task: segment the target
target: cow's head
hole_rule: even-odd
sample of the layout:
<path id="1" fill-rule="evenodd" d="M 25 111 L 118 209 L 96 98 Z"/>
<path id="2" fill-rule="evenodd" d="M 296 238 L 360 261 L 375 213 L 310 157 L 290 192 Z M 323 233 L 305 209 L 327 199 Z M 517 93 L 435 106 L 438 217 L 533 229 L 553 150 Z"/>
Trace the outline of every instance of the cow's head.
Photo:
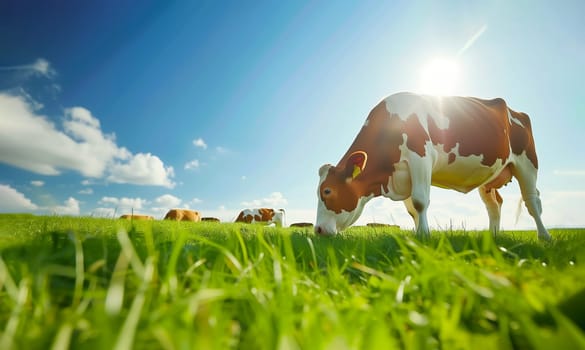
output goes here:
<path id="1" fill-rule="evenodd" d="M 285 226 L 285 210 L 283 209 L 278 209 L 274 211 L 273 219 L 272 220 L 274 223 L 283 227 Z"/>
<path id="2" fill-rule="evenodd" d="M 354 223 L 360 216 L 366 203 L 372 196 L 365 197 L 358 184 L 361 176 L 367 164 L 367 154 L 362 151 L 352 152 L 345 163 L 336 167 L 329 164 L 323 165 L 319 170 L 320 181 L 318 188 L 318 200 L 317 215 L 315 227 L 315 232 L 319 234 L 328 235 L 333 235 Z"/>

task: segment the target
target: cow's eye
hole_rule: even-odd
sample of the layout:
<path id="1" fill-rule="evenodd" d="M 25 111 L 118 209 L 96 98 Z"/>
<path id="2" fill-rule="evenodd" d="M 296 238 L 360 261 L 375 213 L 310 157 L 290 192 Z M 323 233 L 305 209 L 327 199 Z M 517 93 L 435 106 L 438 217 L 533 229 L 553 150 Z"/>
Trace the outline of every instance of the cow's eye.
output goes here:
<path id="1" fill-rule="evenodd" d="M 330 195 L 331 193 L 331 189 L 329 188 L 325 188 L 323 192 L 325 196 L 326 195 Z"/>

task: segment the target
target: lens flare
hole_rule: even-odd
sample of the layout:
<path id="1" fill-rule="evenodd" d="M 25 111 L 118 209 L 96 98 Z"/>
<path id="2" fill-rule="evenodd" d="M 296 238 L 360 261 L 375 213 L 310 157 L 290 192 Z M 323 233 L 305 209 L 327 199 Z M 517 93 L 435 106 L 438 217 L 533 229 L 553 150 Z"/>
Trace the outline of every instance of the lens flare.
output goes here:
<path id="1" fill-rule="evenodd" d="M 420 74 L 420 78 L 419 89 L 421 93 L 436 95 L 452 95 L 456 90 L 459 79 L 459 67 L 457 62 L 453 59 L 441 58 L 436 58 L 424 65 Z"/>

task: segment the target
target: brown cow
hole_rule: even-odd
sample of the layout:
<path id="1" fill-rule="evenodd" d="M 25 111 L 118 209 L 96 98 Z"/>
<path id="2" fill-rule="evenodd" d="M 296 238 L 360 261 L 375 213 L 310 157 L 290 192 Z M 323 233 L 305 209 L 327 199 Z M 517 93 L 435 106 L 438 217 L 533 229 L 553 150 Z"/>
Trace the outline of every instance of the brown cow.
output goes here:
<path id="1" fill-rule="evenodd" d="M 380 196 L 404 202 L 415 223 L 417 236 L 426 238 L 429 234 L 427 214 L 431 186 L 452 189 L 465 193 L 477 188 L 488 212 L 490 229 L 494 235 L 499 231 L 502 199 L 497 190 L 515 177 L 518 181 L 524 202 L 536 225 L 539 239 L 550 240 L 550 235 L 541 221 L 542 206 L 536 184 L 538 163 L 529 115 L 511 110 L 503 99 L 486 100 L 469 97 L 438 97 L 399 92 L 386 98 L 373 108 L 351 146 L 336 166 L 326 164 L 319 169 L 318 206 L 315 230 L 318 234 L 332 235 L 354 223 L 360 216 L 366 203 L 372 198 Z"/>
<path id="2" fill-rule="evenodd" d="M 284 226 L 285 217 L 285 213 L 284 209 L 280 209 L 276 210 L 268 208 L 260 208 L 258 209 L 245 209 L 241 211 L 235 221 L 238 222 L 251 223 L 262 222 L 270 224 L 273 223 L 278 226 Z"/>
<path id="3" fill-rule="evenodd" d="M 298 223 L 294 223 L 289 226 L 291 227 L 311 227 L 314 225 L 311 223 L 305 222 L 302 222 Z"/>
<path id="4" fill-rule="evenodd" d="M 186 209 L 179 209 L 175 208 L 168 211 L 164 218 L 165 220 L 188 221 L 197 222 L 201 221 L 201 217 L 199 212 L 197 211 Z"/>
<path id="5" fill-rule="evenodd" d="M 133 220 L 154 220 L 154 218 L 153 216 L 145 215 L 129 214 L 125 214 L 120 216 L 120 219 Z"/>
<path id="6" fill-rule="evenodd" d="M 220 222 L 220 219 L 213 217 L 204 217 L 200 219 L 202 220 L 200 221 L 211 222 Z"/>

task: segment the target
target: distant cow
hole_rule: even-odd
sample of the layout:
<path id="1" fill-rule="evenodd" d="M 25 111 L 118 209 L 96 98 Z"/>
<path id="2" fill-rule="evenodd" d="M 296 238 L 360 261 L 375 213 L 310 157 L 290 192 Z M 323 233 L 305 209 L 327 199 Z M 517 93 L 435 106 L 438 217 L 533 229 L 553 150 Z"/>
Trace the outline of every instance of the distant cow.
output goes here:
<path id="1" fill-rule="evenodd" d="M 197 211 L 186 209 L 170 209 L 164 218 L 165 220 L 186 221 L 198 222 L 201 221 L 201 217 L 199 212 Z"/>
<path id="2" fill-rule="evenodd" d="M 367 202 L 375 197 L 381 196 L 404 202 L 408 212 L 414 220 L 417 236 L 423 237 L 429 236 L 427 213 L 431 185 L 466 193 L 477 188 L 488 212 L 490 229 L 494 235 L 499 232 L 502 198 L 497 190 L 514 178 L 518 180 L 522 196 L 529 213 L 535 221 L 539 239 L 550 240 L 550 235 L 541 221 L 542 205 L 536 185 L 538 164 L 531 124 L 527 114 L 511 110 L 503 99 L 486 100 L 469 97 L 438 97 L 399 92 L 386 98 L 373 108 L 351 146 L 336 166 L 326 164 L 319 169 L 318 204 L 315 232 L 320 234 L 333 235 L 354 223 L 360 216 Z M 327 132 L 333 138 L 337 137 L 332 129 Z"/>
<path id="3" fill-rule="evenodd" d="M 366 226 L 371 227 L 377 227 L 394 228 L 399 229 L 400 227 L 399 225 L 395 225 L 380 223 L 367 223 Z"/>
<path id="4" fill-rule="evenodd" d="M 213 217 L 204 217 L 200 219 L 202 220 L 200 221 L 211 222 L 220 222 L 220 219 Z"/>
<path id="5" fill-rule="evenodd" d="M 125 214 L 121 216 L 120 215 L 120 219 L 133 220 L 154 220 L 154 218 L 153 216 L 145 215 L 139 215 L 133 214 L 135 215 L 129 214 Z"/>
<path id="6" fill-rule="evenodd" d="M 291 227 L 311 227 L 314 225 L 311 223 L 305 222 L 302 222 L 298 223 L 294 223 L 289 226 Z"/>
<path id="7" fill-rule="evenodd" d="M 237 222 L 252 223 L 260 222 L 265 223 L 271 224 L 273 223 L 278 226 L 284 226 L 285 217 L 285 213 L 284 209 L 280 209 L 276 210 L 268 208 L 261 208 L 257 209 L 245 209 L 241 211 L 235 221 Z"/>

